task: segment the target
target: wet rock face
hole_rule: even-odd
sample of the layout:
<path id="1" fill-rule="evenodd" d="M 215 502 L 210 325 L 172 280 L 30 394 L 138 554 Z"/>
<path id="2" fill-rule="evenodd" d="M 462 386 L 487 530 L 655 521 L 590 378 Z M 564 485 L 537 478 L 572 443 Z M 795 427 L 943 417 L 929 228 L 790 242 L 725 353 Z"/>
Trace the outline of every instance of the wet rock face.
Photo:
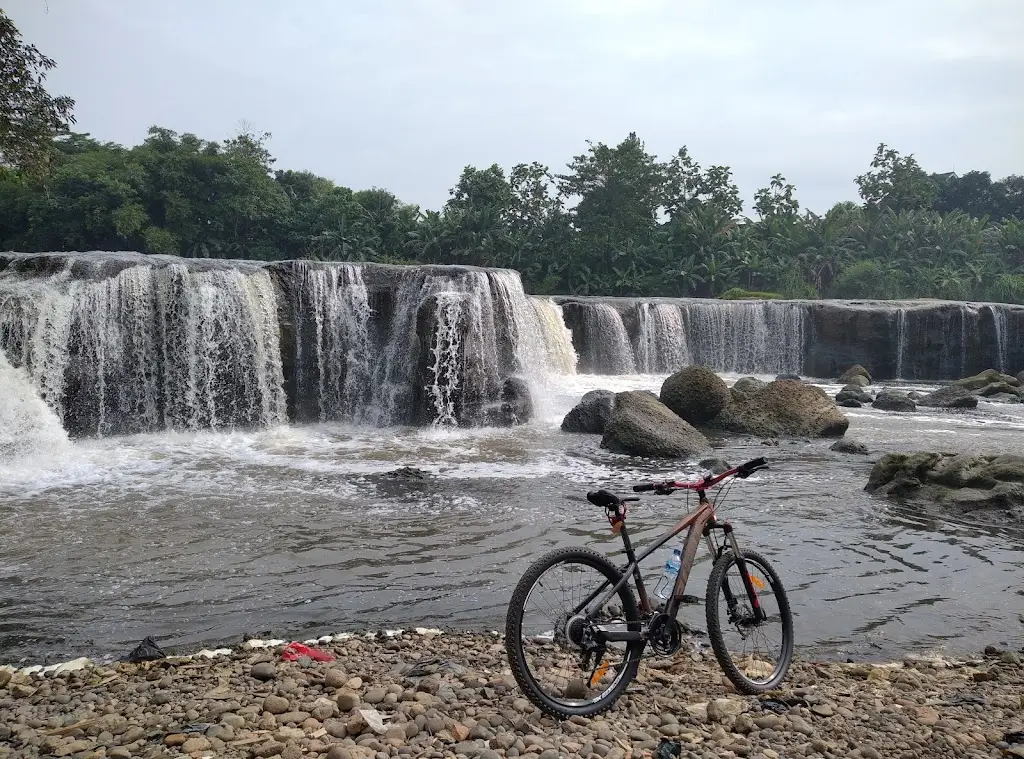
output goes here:
<path id="1" fill-rule="evenodd" d="M 703 435 L 674 413 L 651 393 L 640 391 L 630 391 L 617 394 L 613 412 L 605 428 L 601 446 L 611 451 L 630 455 L 663 458 L 686 458 L 710 449 L 710 444 Z"/>
<path id="2" fill-rule="evenodd" d="M 561 429 L 566 432 L 594 434 L 602 434 L 614 410 L 615 395 L 612 391 L 604 390 L 594 390 L 585 394 L 580 401 L 564 418 L 561 425 Z"/>
<path id="3" fill-rule="evenodd" d="M 872 470 L 864 490 L 884 496 L 921 499 L 964 511 L 980 509 L 999 509 L 1024 518 L 1024 456 L 1017 455 L 987 456 L 919 452 L 911 454 L 888 454 L 878 461 Z"/>
<path id="4" fill-rule="evenodd" d="M 841 437 L 849 426 L 849 421 L 837 408 L 832 398 L 819 388 L 790 380 L 771 382 L 764 388 L 745 399 L 732 401 L 710 422 L 710 426 L 728 431 L 764 437 Z"/>

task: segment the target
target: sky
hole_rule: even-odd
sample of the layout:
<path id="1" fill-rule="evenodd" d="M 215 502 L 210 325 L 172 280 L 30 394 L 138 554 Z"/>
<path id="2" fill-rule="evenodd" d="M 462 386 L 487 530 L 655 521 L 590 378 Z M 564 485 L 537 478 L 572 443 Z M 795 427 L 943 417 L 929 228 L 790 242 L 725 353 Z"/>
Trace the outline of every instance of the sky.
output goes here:
<path id="1" fill-rule="evenodd" d="M 438 209 L 464 167 L 539 161 L 558 172 L 591 141 L 616 144 L 634 130 L 652 153 L 666 159 L 685 145 L 698 163 L 730 165 L 747 203 L 778 172 L 795 185 L 800 203 L 816 212 L 857 196 L 853 178 L 867 169 L 878 142 L 915 155 L 928 172 L 988 170 L 996 178 L 1024 170 L 1024 0 L 294 0 L 174 0 L 6 0 L 3 7 L 27 40 L 58 62 L 47 81 L 50 94 L 68 94 L 76 100 L 77 131 L 127 145 L 139 144 L 152 124 L 217 140 L 235 135 L 243 123 L 269 133 L 277 168 L 309 170 L 352 188 L 385 187 L 407 202 Z"/>

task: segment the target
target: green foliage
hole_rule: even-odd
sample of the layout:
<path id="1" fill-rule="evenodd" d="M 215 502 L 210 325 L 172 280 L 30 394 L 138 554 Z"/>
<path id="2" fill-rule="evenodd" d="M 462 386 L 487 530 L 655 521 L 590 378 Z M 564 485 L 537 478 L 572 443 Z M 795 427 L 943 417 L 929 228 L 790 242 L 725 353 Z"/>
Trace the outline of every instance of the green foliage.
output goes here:
<path id="1" fill-rule="evenodd" d="M 247 129 L 219 143 L 153 126 L 143 144 L 127 148 L 79 134 L 62 135 L 52 142 L 53 163 L 45 184 L 25 171 L 0 176 L 0 248 L 20 250 L 132 250 L 200 257 L 481 265 L 517 269 L 530 293 L 759 298 L 935 298 L 1024 301 L 1024 222 L 998 209 L 1016 208 L 1024 194 L 1024 182 L 1012 176 L 994 183 L 987 174 L 926 175 L 914 161 L 882 147 L 860 182 L 866 203 L 839 203 L 823 215 L 801 210 L 794 186 L 778 173 L 755 196 L 754 219 L 743 217 L 739 191 L 727 166 L 700 167 L 684 146 L 665 162 L 650 154 L 634 133 L 615 146 L 593 143 L 558 175 L 539 163 L 464 169 L 441 210 L 420 210 L 381 188 L 353 190 L 306 171 L 275 170 L 267 135 Z"/>
<path id="2" fill-rule="evenodd" d="M 781 299 L 784 297 L 778 293 L 764 292 L 756 292 L 748 291 L 738 287 L 733 287 L 721 294 L 718 299 L 729 300 L 766 300 Z"/>
<path id="3" fill-rule="evenodd" d="M 65 131 L 75 121 L 72 112 L 74 101 L 67 96 L 55 97 L 50 96 L 44 86 L 47 73 L 56 66 L 53 60 L 41 54 L 35 46 L 24 43 L 19 32 L 7 15 L 0 8 L 0 176 L 8 174 L 11 168 L 37 177 L 45 174 L 52 152 L 52 137 Z"/>

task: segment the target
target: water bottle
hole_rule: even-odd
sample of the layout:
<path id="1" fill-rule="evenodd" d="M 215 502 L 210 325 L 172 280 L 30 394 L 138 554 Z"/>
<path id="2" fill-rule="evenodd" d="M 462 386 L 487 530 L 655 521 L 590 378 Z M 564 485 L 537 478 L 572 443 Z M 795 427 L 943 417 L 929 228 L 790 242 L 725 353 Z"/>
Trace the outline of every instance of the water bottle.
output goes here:
<path id="1" fill-rule="evenodd" d="M 681 548 L 675 547 L 671 556 L 666 562 L 663 574 L 659 580 L 656 590 L 656 595 L 663 600 L 667 600 L 671 596 L 678 573 L 681 567 L 681 560 L 682 552 Z"/>

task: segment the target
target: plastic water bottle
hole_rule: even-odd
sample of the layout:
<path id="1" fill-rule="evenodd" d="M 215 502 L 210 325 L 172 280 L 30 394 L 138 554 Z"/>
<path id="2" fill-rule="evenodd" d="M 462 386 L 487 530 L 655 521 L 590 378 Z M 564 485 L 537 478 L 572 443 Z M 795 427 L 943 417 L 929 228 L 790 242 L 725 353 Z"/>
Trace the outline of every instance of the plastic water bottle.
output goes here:
<path id="1" fill-rule="evenodd" d="M 656 592 L 657 596 L 666 601 L 671 596 L 678 573 L 681 567 L 681 558 L 682 552 L 681 548 L 675 547 L 671 556 L 666 562 L 663 574 L 659 581 Z"/>

